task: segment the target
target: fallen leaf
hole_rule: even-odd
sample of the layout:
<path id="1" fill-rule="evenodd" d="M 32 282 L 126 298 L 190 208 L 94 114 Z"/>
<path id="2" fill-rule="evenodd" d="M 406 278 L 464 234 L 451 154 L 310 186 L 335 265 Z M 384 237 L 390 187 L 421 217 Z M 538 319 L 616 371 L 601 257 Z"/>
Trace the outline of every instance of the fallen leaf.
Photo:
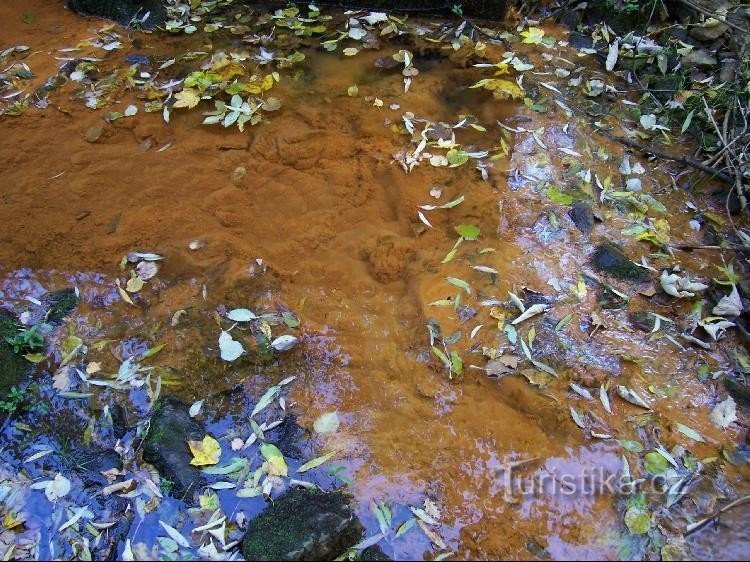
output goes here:
<path id="1" fill-rule="evenodd" d="M 215 439 L 206 434 L 202 441 L 187 441 L 194 458 L 190 461 L 190 465 L 199 466 L 213 465 L 217 464 L 221 455 L 221 446 Z"/>

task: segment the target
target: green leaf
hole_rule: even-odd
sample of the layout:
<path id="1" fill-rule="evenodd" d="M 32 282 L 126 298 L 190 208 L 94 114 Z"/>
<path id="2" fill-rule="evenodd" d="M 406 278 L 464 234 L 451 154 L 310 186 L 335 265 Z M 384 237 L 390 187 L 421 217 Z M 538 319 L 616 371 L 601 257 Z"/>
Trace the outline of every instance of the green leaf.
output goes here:
<path id="1" fill-rule="evenodd" d="M 559 321 L 555 327 L 555 331 L 560 331 L 566 327 L 571 322 L 573 318 L 573 314 L 569 314 Z"/>
<path id="2" fill-rule="evenodd" d="M 446 158 L 448 159 L 449 163 L 452 167 L 456 167 L 464 164 L 470 159 L 467 152 L 458 150 L 454 148 L 449 150 L 446 154 Z"/>
<path id="3" fill-rule="evenodd" d="M 505 324 L 504 331 L 506 334 L 510 343 L 515 345 L 517 341 L 517 332 L 514 326 L 510 324 Z"/>
<path id="4" fill-rule="evenodd" d="M 645 467 L 647 471 L 653 475 L 662 475 L 669 467 L 669 463 L 658 451 L 652 451 L 645 455 Z"/>
<path id="5" fill-rule="evenodd" d="M 461 375 L 463 370 L 463 363 L 461 358 L 456 351 L 451 351 L 451 363 L 452 369 L 457 375 Z"/>
<path id="6" fill-rule="evenodd" d="M 550 199 L 554 204 L 565 206 L 573 204 L 573 197 L 570 195 L 561 191 L 556 187 L 552 186 L 552 187 L 547 188 L 544 192 Z"/>
<path id="7" fill-rule="evenodd" d="M 461 279 L 448 276 L 450 277 L 446 277 L 446 280 L 453 285 L 462 289 L 468 293 L 466 294 L 471 294 L 471 286 L 465 281 Z"/>
<path id="8" fill-rule="evenodd" d="M 289 328 L 293 328 L 298 327 L 300 323 L 296 316 L 290 312 L 286 311 L 282 313 L 282 318 L 284 322 Z"/>
<path id="9" fill-rule="evenodd" d="M 705 442 L 704 438 L 696 431 L 691 428 L 680 423 L 676 423 L 676 427 L 679 432 L 693 440 L 700 442 Z"/>
<path id="10" fill-rule="evenodd" d="M 445 256 L 441 262 L 442 263 L 444 264 L 449 262 L 453 260 L 457 252 L 457 250 L 463 239 L 464 238 L 460 237 L 459 238 L 450 252 Z"/>
<path id="11" fill-rule="evenodd" d="M 634 440 L 620 439 L 617 441 L 627 450 L 631 452 L 638 453 L 642 452 L 644 450 L 643 445 L 639 442 Z"/>
<path id="12" fill-rule="evenodd" d="M 454 228 L 456 231 L 463 239 L 474 241 L 479 237 L 480 233 L 480 228 L 474 225 L 468 224 L 462 224 Z"/>
<path id="13" fill-rule="evenodd" d="M 287 476 L 288 470 L 284 457 L 280 450 L 274 445 L 270 443 L 263 443 L 260 447 L 261 454 L 266 460 L 268 464 L 268 473 L 273 476 Z"/>
<path id="14" fill-rule="evenodd" d="M 645 511 L 636 507 L 632 507 L 625 513 L 625 523 L 631 533 L 635 535 L 647 534 L 651 527 L 651 516 Z"/>
<path id="15" fill-rule="evenodd" d="M 681 134 L 685 133 L 685 132 L 691 124 L 692 120 L 695 110 L 691 110 L 687 115 L 685 119 L 681 128 Z"/>
<path id="16" fill-rule="evenodd" d="M 445 353 L 438 348 L 432 345 L 432 349 L 435 354 L 443 363 L 446 367 L 450 369 L 451 367 L 451 362 L 445 354 Z"/>
<path id="17" fill-rule="evenodd" d="M 317 467 L 323 464 L 332 458 L 336 453 L 336 451 L 332 451 L 324 455 L 311 460 L 301 466 L 297 471 L 299 473 L 305 472 L 312 469 Z"/>

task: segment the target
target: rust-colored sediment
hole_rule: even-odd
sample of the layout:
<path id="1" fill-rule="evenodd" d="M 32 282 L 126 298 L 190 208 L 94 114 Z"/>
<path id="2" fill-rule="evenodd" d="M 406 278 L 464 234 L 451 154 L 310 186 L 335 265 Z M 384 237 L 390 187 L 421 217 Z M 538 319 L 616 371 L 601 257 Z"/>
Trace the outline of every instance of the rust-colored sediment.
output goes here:
<path id="1" fill-rule="evenodd" d="M 503 299 L 515 285 L 549 293 L 548 277 L 565 276 L 585 263 L 584 242 L 577 234 L 542 251 L 531 230 L 541 211 L 509 189 L 505 176 L 509 162 L 498 161 L 486 183 L 473 168 L 439 169 L 423 165 L 407 176 L 390 156 L 405 146 L 404 137 L 392 133 L 384 120 L 398 121 L 405 110 L 436 120 L 456 121 L 459 114 L 473 113 L 489 124 L 520 109 L 491 100 L 480 92 L 457 98 L 453 88 L 479 79 L 479 71 L 448 65 L 420 73 L 407 94 L 400 75 L 381 73 L 371 65 L 378 53 L 363 53 L 353 59 L 329 55 L 310 56 L 311 82 L 282 80 L 275 94 L 283 100 L 283 110 L 270 115 L 270 122 L 245 131 L 200 125 L 200 111 L 174 111 L 168 125 L 157 112 L 106 123 L 102 111 L 92 111 L 65 95 L 52 95 L 50 107 L 1 120 L 0 264 L 5 272 L 24 267 L 36 270 L 115 272 L 120 257 L 131 250 L 155 251 L 168 256 L 159 275 L 167 283 L 183 286 L 140 313 L 164 324 L 176 309 L 188 307 L 204 283 L 211 295 L 237 294 L 256 258 L 263 258 L 280 282 L 279 293 L 291 308 L 297 307 L 307 333 L 332 334 L 341 354 L 336 366 L 303 380 L 295 395 L 308 423 L 325 410 L 337 407 L 347 422 L 339 438 L 370 459 L 358 465 L 353 489 L 366 515 L 369 499 L 417 504 L 427 491 L 445 510 L 445 534 L 462 556 L 489 558 L 534 557 L 533 544 L 545 545 L 554 557 L 616 558 L 616 544 L 607 533 L 619 528 L 621 514 L 611 496 L 515 500 L 504 497 L 497 471 L 502 460 L 540 457 L 526 471 L 563 469 L 574 472 L 594 464 L 618 471 L 620 449 L 613 444 L 586 440 L 565 409 L 515 376 L 496 382 L 469 368 L 459 382 L 448 382 L 430 358 L 425 320 L 432 316 L 446 326 L 460 327 L 452 314 L 426 304 L 456 294 L 445 276 L 470 279 L 475 290 Z M 53 74 L 59 65 L 57 49 L 70 46 L 102 26 L 102 22 L 73 16 L 56 0 L 36 0 L 0 5 L 0 47 L 23 43 L 32 48 L 25 61 L 40 78 Z M 681 393 L 660 403 L 659 415 L 677 418 L 717 442 L 725 439 L 703 414 L 686 417 L 686 409 L 701 404 L 704 387 L 679 371 L 686 366 L 678 351 L 664 343 L 658 362 L 648 368 L 653 381 L 680 383 Z M 498 269 L 497 280 L 468 268 L 465 258 L 440 267 L 440 261 L 456 240 L 454 226 L 465 222 L 482 226 L 482 240 L 464 243 L 464 248 L 494 247 L 476 263 Z M 175 55 L 187 50 L 187 39 L 120 31 L 145 45 L 105 55 L 115 58 L 132 51 Z M 428 214 L 433 228 L 426 230 L 415 214 L 417 205 L 435 202 L 428 192 L 435 184 L 444 188 L 439 204 L 465 194 L 466 202 L 451 210 Z M 639 351 L 639 337 L 613 330 L 599 333 L 598 345 Z M 495 321 L 482 309 L 480 321 L 462 328 L 465 342 L 472 325 L 485 323 L 475 342 L 495 346 Z M 609 422 L 614 432 L 628 435 L 629 418 L 637 409 L 618 401 Z M 408 541 L 396 547 L 398 556 L 422 556 L 428 542 Z M 574 322 L 569 328 L 572 339 L 583 345 L 589 336 Z M 87 130 L 102 125 L 103 133 L 95 143 L 86 141 Z M 109 109 L 122 109 L 134 100 L 127 94 Z M 189 251 L 188 242 L 198 239 L 206 243 L 201 250 Z M 383 109 L 364 99 L 368 94 L 385 100 Z M 37 16 L 32 26 L 20 22 L 25 11 Z M 359 83 L 359 97 L 347 96 L 347 87 Z M 334 400 L 320 389 L 338 388 Z M 558 317 L 586 304 L 574 303 Z M 347 384 L 335 380 L 346 372 Z M 123 314 L 134 312 L 121 302 Z M 617 155 L 622 147 L 606 146 Z"/>

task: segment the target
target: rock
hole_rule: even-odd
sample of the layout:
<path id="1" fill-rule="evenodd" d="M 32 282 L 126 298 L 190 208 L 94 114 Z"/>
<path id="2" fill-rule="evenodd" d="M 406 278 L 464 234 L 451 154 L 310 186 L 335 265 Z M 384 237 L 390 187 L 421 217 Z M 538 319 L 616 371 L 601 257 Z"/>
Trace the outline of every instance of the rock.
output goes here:
<path id="1" fill-rule="evenodd" d="M 728 376 L 724 376 L 723 381 L 724 385 L 729 394 L 735 399 L 738 404 L 750 405 L 750 387 L 740 382 L 736 381 Z"/>
<path id="2" fill-rule="evenodd" d="M 644 282 L 649 280 L 650 276 L 647 270 L 637 265 L 627 258 L 620 248 L 609 242 L 606 242 L 597 246 L 592 258 L 591 262 L 594 268 L 601 272 L 608 274 L 618 279 L 639 282 Z"/>
<path id="3" fill-rule="evenodd" d="M 684 69 L 699 68 L 709 68 L 714 66 L 718 63 L 717 58 L 705 49 L 695 49 L 682 56 L 681 62 Z"/>
<path id="4" fill-rule="evenodd" d="M 362 561 L 388 561 L 393 559 L 383 552 L 379 545 L 374 545 L 363 550 L 358 559 Z"/>
<path id="5" fill-rule="evenodd" d="M 98 141 L 102 135 L 104 126 L 103 124 L 98 124 L 93 126 L 87 130 L 84 137 L 86 141 L 90 143 L 94 143 Z"/>
<path id="6" fill-rule="evenodd" d="M 74 11 L 81 14 L 101 17 L 115 21 L 124 26 L 128 26 L 134 18 L 142 18 L 149 12 L 149 17 L 143 22 L 142 28 L 151 29 L 165 22 L 167 17 L 165 3 L 161 0 L 68 0 L 67 6 Z"/>
<path id="7" fill-rule="evenodd" d="M 198 469 L 190 463 L 192 456 L 187 443 L 190 440 L 202 440 L 204 436 L 203 430 L 189 415 L 189 406 L 172 397 L 163 397 L 154 405 L 148 433 L 144 441 L 143 459 L 156 467 L 162 477 L 170 481 L 175 496 L 187 497 L 201 485 L 202 477 Z"/>
<path id="8" fill-rule="evenodd" d="M 730 58 L 721 60 L 721 69 L 719 79 L 722 82 L 733 82 L 735 78 L 738 65 L 737 60 Z"/>
<path id="9" fill-rule="evenodd" d="M 593 228 L 594 222 L 594 216 L 593 209 L 590 203 L 580 201 L 575 203 L 568 214 L 575 225 L 584 235 L 588 235 Z"/>
<path id="10" fill-rule="evenodd" d="M 656 318 L 653 313 L 646 311 L 634 311 L 629 316 L 630 321 L 636 328 L 649 333 L 654 329 Z M 674 322 L 661 320 L 660 323 L 660 330 L 670 332 L 674 332 Z"/>
<path id="11" fill-rule="evenodd" d="M 4 309 L 0 308 L 0 400 L 4 399 L 13 387 L 18 388 L 29 373 L 32 365 L 20 355 L 14 353 L 13 347 L 6 341 L 6 338 L 12 338 L 17 334 L 20 326 L 16 321 L 12 314 Z"/>
<path id="12" fill-rule="evenodd" d="M 122 469 L 122 461 L 120 456 L 112 449 L 94 449 L 88 448 L 78 445 L 72 452 L 70 459 L 70 469 L 79 473 L 86 487 L 102 488 L 110 482 L 100 473 L 114 468 L 118 470 Z"/>
<path id="13" fill-rule="evenodd" d="M 341 492 L 324 493 L 316 490 L 293 489 L 278 498 L 257 517 L 249 523 L 248 531 L 242 542 L 242 553 L 247 560 L 282 560 L 286 561 L 307 560 L 332 560 L 343 554 L 360 540 L 364 530 L 349 503 L 349 496 Z"/>
<path id="14" fill-rule="evenodd" d="M 49 292 L 43 295 L 40 300 L 46 312 L 46 321 L 48 324 L 57 325 L 61 324 L 63 320 L 75 310 L 78 302 L 78 296 L 75 290 L 70 288 Z"/>
<path id="15" fill-rule="evenodd" d="M 585 48 L 592 48 L 593 44 L 593 40 L 590 35 L 578 32 L 571 32 L 569 36 L 568 40 L 571 47 L 578 49 Z"/>
<path id="16" fill-rule="evenodd" d="M 274 430 L 277 434 L 273 437 L 272 441 L 279 449 L 285 457 L 299 460 L 305 457 L 300 447 L 300 442 L 305 431 L 297 424 L 295 415 L 289 414 L 284 419 L 282 423 Z"/>
<path id="17" fill-rule="evenodd" d="M 723 22 L 719 22 L 717 25 L 706 27 L 692 27 L 689 31 L 690 36 L 700 41 L 708 42 L 716 40 L 729 30 L 729 26 Z"/>

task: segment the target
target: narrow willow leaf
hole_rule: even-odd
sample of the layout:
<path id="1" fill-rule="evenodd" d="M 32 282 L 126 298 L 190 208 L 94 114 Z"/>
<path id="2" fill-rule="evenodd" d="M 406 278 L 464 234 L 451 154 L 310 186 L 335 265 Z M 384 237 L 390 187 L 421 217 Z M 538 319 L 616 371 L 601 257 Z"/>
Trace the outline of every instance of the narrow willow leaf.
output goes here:
<path id="1" fill-rule="evenodd" d="M 704 438 L 696 431 L 693 429 L 680 423 L 676 423 L 676 427 L 679 432 L 693 440 L 700 442 L 705 442 Z"/>
<path id="2" fill-rule="evenodd" d="M 593 400 L 593 398 L 589 391 L 587 389 L 583 388 L 576 384 L 571 382 L 570 387 L 578 394 L 584 398 L 588 400 Z"/>
<path id="3" fill-rule="evenodd" d="M 555 331 L 560 331 L 566 327 L 571 322 L 573 318 L 573 314 L 569 314 L 559 321 L 555 327 Z"/>
<path id="4" fill-rule="evenodd" d="M 599 397 L 602 404 L 605 410 L 610 414 L 612 414 L 612 412 L 607 390 L 605 389 L 604 385 L 601 385 L 599 391 Z"/>
<path id="5" fill-rule="evenodd" d="M 257 403 L 252 412 L 250 417 L 253 417 L 272 403 L 273 399 L 277 393 L 281 390 L 280 386 L 273 386 L 267 390 Z"/>
<path id="6" fill-rule="evenodd" d="M 471 294 L 471 286 L 465 281 L 461 279 L 448 276 L 450 277 L 446 277 L 446 280 L 453 285 L 462 289 L 468 293 L 466 294 Z"/>
<path id="7" fill-rule="evenodd" d="M 298 473 L 302 473 L 317 467 L 323 464 L 332 458 L 336 453 L 336 451 L 331 451 L 331 452 L 311 460 L 301 466 L 297 470 Z"/>
<path id="8" fill-rule="evenodd" d="M 582 429 L 586 429 L 586 426 L 582 419 L 580 415 L 574 408 L 570 407 L 570 411 L 573 421 Z"/>

